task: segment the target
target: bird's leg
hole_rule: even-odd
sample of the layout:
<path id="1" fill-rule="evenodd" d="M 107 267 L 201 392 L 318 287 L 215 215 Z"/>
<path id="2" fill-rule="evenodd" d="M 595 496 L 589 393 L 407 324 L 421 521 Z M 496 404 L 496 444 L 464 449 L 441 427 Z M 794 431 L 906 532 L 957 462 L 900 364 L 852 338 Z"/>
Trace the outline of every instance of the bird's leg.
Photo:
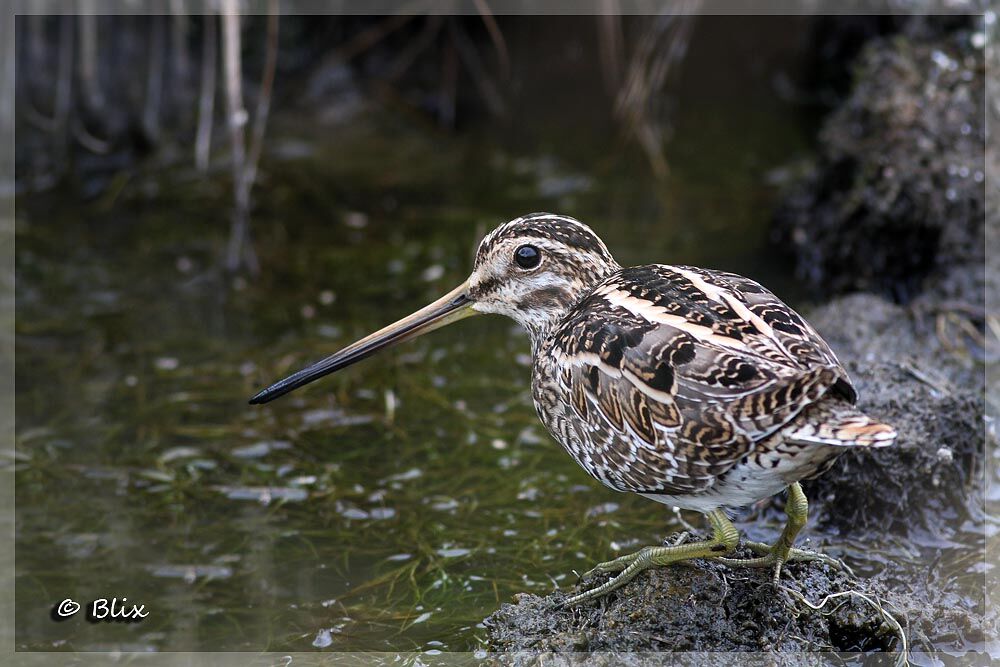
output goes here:
<path id="1" fill-rule="evenodd" d="M 648 546 L 636 552 L 598 565 L 586 573 L 584 578 L 594 573 L 621 572 L 603 584 L 567 599 L 563 604 L 567 606 L 599 597 L 622 586 L 643 571 L 651 567 L 668 565 L 680 561 L 698 558 L 716 558 L 731 552 L 739 542 L 739 534 L 737 530 L 721 510 L 714 510 L 706 514 L 713 529 L 713 538 L 707 541 L 667 546 Z"/>
<path id="2" fill-rule="evenodd" d="M 721 557 L 717 560 L 728 565 L 756 567 L 774 566 L 774 582 L 778 581 L 784 563 L 791 561 L 819 561 L 828 563 L 837 567 L 850 570 L 839 560 L 823 554 L 801 549 L 793 548 L 796 536 L 805 525 L 808 517 L 808 501 L 797 481 L 788 487 L 788 497 L 785 509 L 788 519 L 781 534 L 773 545 L 747 541 L 742 543 L 752 551 L 761 555 L 757 558 L 739 559 Z"/>

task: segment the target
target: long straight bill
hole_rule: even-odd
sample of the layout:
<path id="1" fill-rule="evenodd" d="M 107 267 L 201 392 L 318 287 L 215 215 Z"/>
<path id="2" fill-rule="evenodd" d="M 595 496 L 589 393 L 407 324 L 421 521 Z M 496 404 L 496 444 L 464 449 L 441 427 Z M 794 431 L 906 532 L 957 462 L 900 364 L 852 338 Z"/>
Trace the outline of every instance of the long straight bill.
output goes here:
<path id="1" fill-rule="evenodd" d="M 261 404 L 266 403 L 322 377 L 351 365 L 381 350 L 439 328 L 453 322 L 478 313 L 471 308 L 472 302 L 468 295 L 467 283 L 463 283 L 451 292 L 416 312 L 354 343 L 334 354 L 268 387 L 250 399 L 249 404 Z"/>

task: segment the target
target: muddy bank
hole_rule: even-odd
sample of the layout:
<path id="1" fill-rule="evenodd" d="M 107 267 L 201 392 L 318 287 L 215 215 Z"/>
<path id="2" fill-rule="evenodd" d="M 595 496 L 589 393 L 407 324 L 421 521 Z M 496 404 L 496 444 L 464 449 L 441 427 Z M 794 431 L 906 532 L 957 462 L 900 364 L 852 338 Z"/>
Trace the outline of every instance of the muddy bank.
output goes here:
<path id="1" fill-rule="evenodd" d="M 827 295 L 859 290 L 891 295 L 896 300 L 907 301 L 924 289 L 927 280 L 958 263 L 982 263 L 985 168 L 983 154 L 985 131 L 983 119 L 985 76 L 982 32 L 959 30 L 927 40 L 898 35 L 873 40 L 862 52 L 853 68 L 854 85 L 847 99 L 825 121 L 820 134 L 819 155 L 808 176 L 795 185 L 775 218 L 774 241 L 792 254 L 798 275 L 819 294 Z"/>
<path id="2" fill-rule="evenodd" d="M 827 474 L 804 485 L 811 502 L 811 530 L 833 545 L 841 538 L 856 543 L 875 538 L 891 544 L 873 581 L 892 591 L 889 598 L 908 622 L 911 642 L 926 647 L 961 649 L 976 646 L 993 633 L 987 613 L 982 575 L 985 543 L 984 528 L 985 417 L 982 316 L 930 292 L 905 308 L 868 293 L 841 297 L 811 313 L 813 324 L 826 336 L 846 366 L 859 391 L 859 404 L 864 410 L 894 425 L 900 434 L 895 446 L 878 451 L 847 451 Z M 960 571 L 941 563 L 949 561 L 965 561 Z"/>
<path id="3" fill-rule="evenodd" d="M 843 554 L 880 564 L 856 579 L 819 564 L 792 564 L 781 583 L 817 604 L 827 595 L 854 590 L 881 601 L 898 618 L 911 649 L 977 651 L 996 630 L 996 618 L 986 610 L 983 582 L 984 517 L 985 363 L 992 361 L 987 349 L 985 296 L 996 294 L 996 271 L 984 267 L 983 56 L 971 32 L 963 30 L 920 43 L 904 36 L 875 40 L 860 56 L 850 97 L 824 124 L 820 158 L 809 176 L 797 185 L 778 214 L 775 237 L 794 255 L 800 275 L 823 294 L 867 290 L 835 299 L 805 314 L 838 353 L 858 388 L 861 408 L 898 428 L 897 445 L 879 451 L 848 451 L 828 473 L 804 486 L 811 502 L 809 536 L 833 551 L 850 542 Z M 490 645 L 497 651 L 886 651 L 902 645 L 884 615 L 858 597 L 846 594 L 830 615 L 803 608 L 793 615 L 791 594 L 773 587 L 765 573 L 698 563 L 645 573 L 618 592 L 570 611 L 556 605 L 572 591 L 557 591 L 544 598 L 523 596 L 486 619 Z M 775 498 L 761 513 L 780 512 L 781 498 Z"/>
<path id="4" fill-rule="evenodd" d="M 568 609 L 557 606 L 569 595 L 561 590 L 543 598 L 526 594 L 517 597 L 516 604 L 506 605 L 485 621 L 493 650 L 542 652 L 591 651 L 645 652 L 650 651 L 727 651 L 782 652 L 812 650 L 848 652 L 894 650 L 900 642 L 896 630 L 878 610 L 859 597 L 847 594 L 829 602 L 819 611 L 809 609 L 798 596 L 818 606 L 830 594 L 850 590 L 884 598 L 886 590 L 857 580 L 827 565 L 791 564 L 779 589 L 771 584 L 771 570 L 747 569 L 736 571 L 714 563 L 699 561 L 683 566 L 657 569 L 636 579 L 605 600 Z"/>
<path id="5" fill-rule="evenodd" d="M 828 474 L 807 484 L 815 531 L 845 537 L 879 533 L 897 542 L 877 580 L 893 591 L 895 602 L 913 626 L 914 642 L 940 647 L 972 646 L 996 633 L 996 617 L 985 608 L 985 477 L 994 474 L 986 459 L 986 364 L 995 363 L 995 345 L 987 345 L 987 304 L 997 293 L 997 259 L 986 255 L 984 235 L 999 226 L 995 207 L 987 216 L 986 193 L 997 193 L 997 183 L 987 183 L 985 140 L 983 113 L 985 93 L 983 35 L 965 29 L 921 39 L 912 36 L 875 40 L 861 53 L 850 97 L 826 120 L 820 140 L 821 155 L 810 175 L 797 185 L 776 217 L 776 236 L 794 254 L 799 274 L 819 292 L 870 291 L 837 298 L 807 314 L 837 352 L 857 386 L 861 408 L 896 426 L 900 436 L 895 447 L 869 452 L 848 451 Z M 918 577 L 891 562 L 919 553 Z M 969 564 L 959 573 L 938 565 L 950 555 Z"/>
<path id="6" fill-rule="evenodd" d="M 948 514 L 963 506 L 971 516 L 982 503 L 982 486 L 984 430 L 983 365 L 977 360 L 983 335 L 968 312 L 941 300 L 923 299 L 912 307 L 901 307 L 873 295 L 859 294 L 840 298 L 812 313 L 811 320 L 835 348 L 859 391 L 859 405 L 869 413 L 894 425 L 900 436 L 894 447 L 871 451 L 847 451 L 830 472 L 807 484 L 815 521 L 846 532 L 878 528 L 914 540 L 913 531 L 942 532 L 955 519 Z"/>

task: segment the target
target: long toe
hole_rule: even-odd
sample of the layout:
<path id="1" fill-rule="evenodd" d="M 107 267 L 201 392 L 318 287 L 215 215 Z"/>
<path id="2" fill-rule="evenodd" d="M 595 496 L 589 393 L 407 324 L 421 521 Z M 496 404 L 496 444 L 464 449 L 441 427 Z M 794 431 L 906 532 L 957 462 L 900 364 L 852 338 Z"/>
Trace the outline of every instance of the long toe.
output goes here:
<path id="1" fill-rule="evenodd" d="M 564 602 L 562 606 L 572 606 L 604 595 L 623 586 L 637 576 L 641 572 L 654 564 L 647 558 L 635 558 L 621 573 L 600 585 L 569 598 Z"/>
<path id="2" fill-rule="evenodd" d="M 786 562 L 800 562 L 817 561 L 826 563 L 842 569 L 849 569 L 843 561 L 834 557 L 828 555 L 821 552 L 797 548 L 792 547 L 789 551 L 785 559 Z M 756 553 L 762 555 L 768 555 L 772 553 L 773 547 L 764 543 L 752 542 L 744 542 L 744 545 Z"/>
<path id="3" fill-rule="evenodd" d="M 825 563 L 854 576 L 853 570 L 841 560 L 823 553 L 804 549 L 794 548 L 789 549 L 783 559 L 775 551 L 775 547 L 764 543 L 744 541 L 744 545 L 760 557 L 747 559 L 719 558 L 718 560 L 728 565 L 734 566 L 755 567 L 775 566 L 775 582 L 780 576 L 780 572 L 784 564 L 788 562 L 820 562 Z"/>
<path id="4" fill-rule="evenodd" d="M 699 558 L 717 558 L 730 552 L 738 544 L 739 534 L 721 510 L 713 510 L 706 515 L 713 526 L 713 538 L 709 541 L 665 546 L 647 546 L 633 553 L 598 565 L 585 574 L 584 579 L 592 574 L 620 571 L 618 575 L 601 585 L 569 598 L 564 602 L 564 606 L 573 605 L 595 598 L 621 587 L 641 572 L 651 567 L 669 565 L 673 563 Z"/>
<path id="5" fill-rule="evenodd" d="M 789 553 L 786 562 L 820 562 L 825 563 L 845 572 L 854 577 L 853 571 L 843 560 L 818 552 L 808 550 L 793 548 Z"/>
<path id="6" fill-rule="evenodd" d="M 609 561 L 599 563 L 582 575 L 581 579 L 586 579 L 596 574 L 600 574 L 614 572 L 620 572 L 624 570 L 634 562 L 643 556 L 645 551 L 653 547 L 644 547 L 643 549 Z"/>

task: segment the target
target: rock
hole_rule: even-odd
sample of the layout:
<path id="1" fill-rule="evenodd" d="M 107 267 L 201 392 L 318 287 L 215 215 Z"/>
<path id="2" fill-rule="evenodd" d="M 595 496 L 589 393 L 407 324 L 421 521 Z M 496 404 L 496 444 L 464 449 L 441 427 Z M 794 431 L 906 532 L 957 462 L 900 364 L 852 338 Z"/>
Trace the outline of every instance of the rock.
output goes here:
<path id="1" fill-rule="evenodd" d="M 810 175 L 794 188 L 775 217 L 774 240 L 793 254 L 798 275 L 818 293 L 826 295 L 861 290 L 886 294 L 901 302 L 913 298 L 936 273 L 960 263 L 983 264 L 984 156 L 985 127 L 983 121 L 985 78 L 983 49 L 975 45 L 974 31 L 963 30 L 925 40 L 899 35 L 874 40 L 863 51 L 856 66 L 852 94 L 825 120 L 820 137 L 820 155 Z"/>

